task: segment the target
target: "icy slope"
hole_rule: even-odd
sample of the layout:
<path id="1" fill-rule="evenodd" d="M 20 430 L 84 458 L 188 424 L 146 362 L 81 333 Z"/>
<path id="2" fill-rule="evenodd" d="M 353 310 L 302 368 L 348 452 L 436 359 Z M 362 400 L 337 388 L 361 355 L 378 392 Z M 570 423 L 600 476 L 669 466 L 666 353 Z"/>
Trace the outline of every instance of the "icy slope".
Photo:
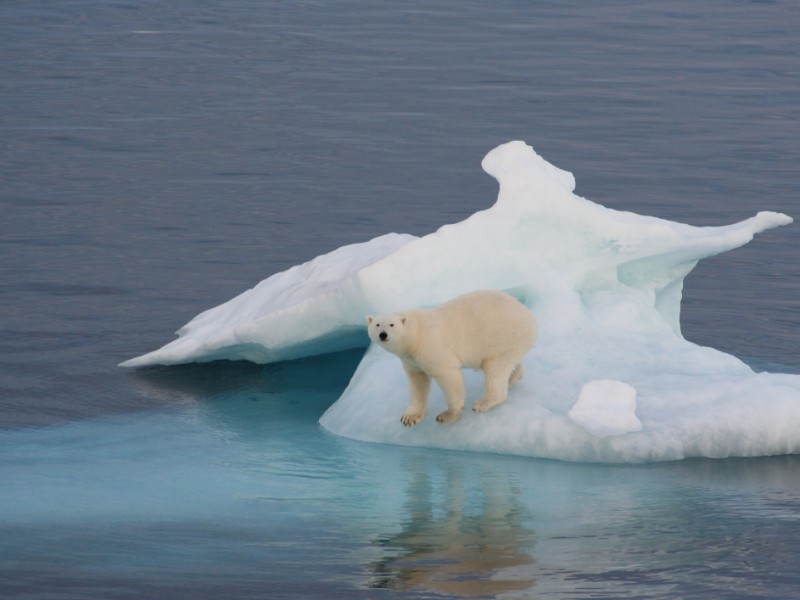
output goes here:
<path id="1" fill-rule="evenodd" d="M 241 357 L 260 362 L 303 356 L 367 343 L 363 315 L 434 305 L 472 289 L 503 289 L 517 296 L 537 314 L 540 340 L 526 360 L 526 377 L 512 392 L 507 403 L 483 415 L 470 414 L 454 425 L 441 427 L 429 419 L 409 431 L 398 423 L 408 395 L 405 376 L 397 358 L 376 348 L 370 349 L 341 399 L 320 419 L 324 427 L 337 434 L 363 440 L 501 452 L 575 460 L 622 461 L 666 460 L 692 456 L 760 455 L 800 452 L 800 376 L 757 374 L 735 357 L 690 343 L 681 336 L 679 318 L 683 280 L 700 259 L 746 244 L 759 231 L 792 222 L 786 215 L 766 212 L 726 227 L 699 227 L 608 209 L 573 194 L 574 177 L 548 163 L 522 142 L 510 142 L 489 152 L 482 167 L 501 184 L 496 205 L 424 237 L 390 235 L 339 250 L 264 281 L 254 289 L 197 317 L 179 332 L 180 338 L 161 349 L 123 364 L 130 366 Z M 585 385 L 597 380 L 614 380 L 618 385 L 601 387 L 573 411 Z M 481 374 L 467 373 L 468 405 L 480 395 Z M 429 415 L 444 401 L 434 385 Z M 618 389 L 636 401 L 613 396 Z M 620 422 L 619 406 L 628 407 Z"/>
<path id="2" fill-rule="evenodd" d="M 363 306 L 367 305 L 359 276 L 361 269 L 378 261 L 416 237 L 411 235 L 387 234 L 365 243 L 349 245 L 272 276 L 227 302 L 201 313 L 177 332 L 179 338 L 157 350 L 124 362 L 121 366 L 134 367 L 156 364 L 175 364 L 210 361 L 219 359 L 248 360 L 258 363 L 266 363 L 348 349 L 367 345 L 369 341 L 365 334 Z"/>

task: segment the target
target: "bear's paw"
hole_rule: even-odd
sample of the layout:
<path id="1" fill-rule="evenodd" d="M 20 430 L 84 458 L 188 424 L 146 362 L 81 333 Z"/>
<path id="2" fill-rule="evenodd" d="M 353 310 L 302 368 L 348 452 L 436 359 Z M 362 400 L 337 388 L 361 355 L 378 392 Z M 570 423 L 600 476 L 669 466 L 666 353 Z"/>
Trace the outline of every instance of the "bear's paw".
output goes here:
<path id="1" fill-rule="evenodd" d="M 407 427 L 412 427 L 424 419 L 426 413 L 422 412 L 409 411 L 404 412 L 400 419 L 402 424 Z"/>
<path id="2" fill-rule="evenodd" d="M 447 410 L 437 415 L 436 420 L 438 423 L 445 424 L 452 423 L 457 421 L 461 418 L 463 414 L 463 410 Z"/>

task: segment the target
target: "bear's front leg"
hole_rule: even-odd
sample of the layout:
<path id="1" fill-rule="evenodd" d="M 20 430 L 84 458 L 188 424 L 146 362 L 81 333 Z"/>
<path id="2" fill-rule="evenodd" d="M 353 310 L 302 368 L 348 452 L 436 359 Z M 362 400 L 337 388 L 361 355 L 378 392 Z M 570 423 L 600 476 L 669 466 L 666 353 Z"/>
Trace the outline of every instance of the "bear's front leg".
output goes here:
<path id="1" fill-rule="evenodd" d="M 443 392 L 449 409 L 441 413 L 436 418 L 437 422 L 444 424 L 456 422 L 462 417 L 464 405 L 465 391 L 463 376 L 460 367 L 453 370 L 437 373 L 434 377 L 441 388 Z"/>
<path id="2" fill-rule="evenodd" d="M 410 365 L 404 363 L 404 367 L 408 377 L 410 392 L 410 402 L 408 407 L 401 417 L 401 423 L 407 427 L 411 427 L 423 420 L 426 414 L 426 409 L 430 386 L 430 377 L 424 372 L 417 369 Z"/>

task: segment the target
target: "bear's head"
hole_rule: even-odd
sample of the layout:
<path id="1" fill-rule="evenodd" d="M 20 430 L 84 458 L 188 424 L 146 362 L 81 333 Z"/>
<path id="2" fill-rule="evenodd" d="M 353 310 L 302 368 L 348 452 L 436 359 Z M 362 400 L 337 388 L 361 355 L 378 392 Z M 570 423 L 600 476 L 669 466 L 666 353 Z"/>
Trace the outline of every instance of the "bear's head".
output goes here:
<path id="1" fill-rule="evenodd" d="M 390 352 L 399 353 L 403 351 L 404 341 L 404 335 L 407 322 L 407 316 L 399 313 L 393 313 L 379 316 L 368 316 L 367 319 L 369 337 L 375 343 Z"/>

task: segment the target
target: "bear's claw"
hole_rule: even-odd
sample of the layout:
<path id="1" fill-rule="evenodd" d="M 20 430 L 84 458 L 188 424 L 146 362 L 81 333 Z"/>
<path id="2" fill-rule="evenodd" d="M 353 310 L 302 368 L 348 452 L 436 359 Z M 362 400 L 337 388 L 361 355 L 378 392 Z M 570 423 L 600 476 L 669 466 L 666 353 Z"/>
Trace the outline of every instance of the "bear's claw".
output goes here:
<path id="1" fill-rule="evenodd" d="M 483 400 L 482 401 L 476 402 L 473 406 L 473 412 L 485 412 L 493 408 L 502 402 L 491 402 Z"/>
<path id="2" fill-rule="evenodd" d="M 407 427 L 411 427 L 415 425 L 419 422 L 424 419 L 425 414 L 411 413 L 404 413 L 400 419 L 402 424 Z"/>
<path id="3" fill-rule="evenodd" d="M 463 414 L 463 410 L 447 410 L 437 415 L 436 420 L 439 423 L 443 424 L 452 423 L 457 421 L 461 418 Z"/>

